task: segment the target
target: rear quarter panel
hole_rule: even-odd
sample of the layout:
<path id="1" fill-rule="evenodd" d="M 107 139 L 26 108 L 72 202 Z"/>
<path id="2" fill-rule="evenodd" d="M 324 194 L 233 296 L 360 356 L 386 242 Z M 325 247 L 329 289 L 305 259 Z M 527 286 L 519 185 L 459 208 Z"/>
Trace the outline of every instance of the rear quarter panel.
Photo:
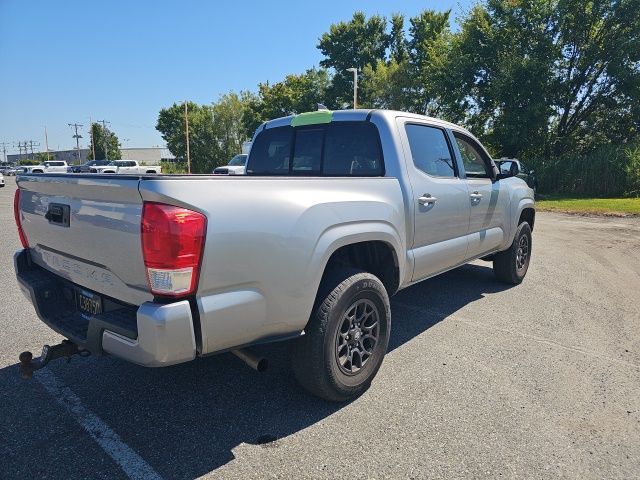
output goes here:
<path id="1" fill-rule="evenodd" d="M 173 203 L 204 213 L 207 217 L 207 234 L 197 297 L 202 331 L 203 353 L 210 353 L 271 337 L 300 333 L 307 323 L 326 262 L 337 248 L 351 243 L 370 240 L 383 240 L 394 248 L 403 270 L 406 247 L 404 205 L 398 181 L 392 178 L 297 178 L 208 176 L 176 179 L 172 181 L 141 180 L 140 192 L 144 200 Z"/>

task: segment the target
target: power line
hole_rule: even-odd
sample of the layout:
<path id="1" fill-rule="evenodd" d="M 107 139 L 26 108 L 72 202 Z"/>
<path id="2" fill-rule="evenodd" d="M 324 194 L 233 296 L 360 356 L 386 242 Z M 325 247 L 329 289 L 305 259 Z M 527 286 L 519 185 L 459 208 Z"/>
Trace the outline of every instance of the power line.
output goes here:
<path id="1" fill-rule="evenodd" d="M 24 148 L 25 159 L 28 160 L 29 158 L 29 150 L 31 153 L 31 159 L 35 158 L 34 157 L 34 146 L 36 147 L 40 145 L 40 143 L 36 141 L 32 140 L 25 140 L 17 143 L 17 147 L 19 150 L 20 157 Z M 14 142 L 14 148 L 16 145 Z"/>

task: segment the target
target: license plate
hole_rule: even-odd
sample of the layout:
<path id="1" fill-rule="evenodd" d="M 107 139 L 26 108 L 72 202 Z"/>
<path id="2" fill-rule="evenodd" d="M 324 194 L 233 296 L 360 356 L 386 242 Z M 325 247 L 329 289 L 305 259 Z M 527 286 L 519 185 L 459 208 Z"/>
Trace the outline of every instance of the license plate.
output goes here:
<path id="1" fill-rule="evenodd" d="M 102 302 L 101 298 L 97 295 L 80 289 L 77 293 L 77 301 L 78 307 L 83 317 L 89 317 L 103 313 L 102 312 Z"/>

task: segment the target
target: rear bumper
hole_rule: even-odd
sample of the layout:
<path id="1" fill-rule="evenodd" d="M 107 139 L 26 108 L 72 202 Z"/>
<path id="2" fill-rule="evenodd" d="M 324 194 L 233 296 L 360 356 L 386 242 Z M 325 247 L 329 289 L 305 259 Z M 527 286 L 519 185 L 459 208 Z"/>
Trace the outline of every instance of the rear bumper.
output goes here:
<path id="1" fill-rule="evenodd" d="M 31 262 L 27 249 L 15 253 L 14 262 L 18 283 L 23 293 L 32 302 L 39 318 L 52 329 L 71 340 L 79 346 L 96 355 L 107 353 L 140 365 L 152 367 L 166 366 L 193 360 L 196 355 L 196 342 L 191 308 L 187 300 L 166 304 L 146 302 L 138 307 L 121 303 L 116 300 L 103 297 L 104 310 L 102 314 L 86 317 L 79 312 L 76 306 L 75 292 L 77 286 Z"/>

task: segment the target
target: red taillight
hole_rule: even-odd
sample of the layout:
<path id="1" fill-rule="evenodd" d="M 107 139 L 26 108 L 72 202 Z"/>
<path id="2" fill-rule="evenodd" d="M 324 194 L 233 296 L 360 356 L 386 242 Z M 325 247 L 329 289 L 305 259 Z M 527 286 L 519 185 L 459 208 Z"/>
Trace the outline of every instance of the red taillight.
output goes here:
<path id="1" fill-rule="evenodd" d="M 22 226 L 20 214 L 20 189 L 16 189 L 14 197 L 14 216 L 20 240 L 23 248 L 29 248 L 28 240 Z"/>
<path id="2" fill-rule="evenodd" d="M 189 295 L 195 292 L 197 285 L 206 229 L 206 217 L 199 213 L 180 207 L 152 202 L 144 202 L 143 207 L 141 226 L 142 249 L 149 285 L 152 293 L 159 296 L 180 297 Z"/>

